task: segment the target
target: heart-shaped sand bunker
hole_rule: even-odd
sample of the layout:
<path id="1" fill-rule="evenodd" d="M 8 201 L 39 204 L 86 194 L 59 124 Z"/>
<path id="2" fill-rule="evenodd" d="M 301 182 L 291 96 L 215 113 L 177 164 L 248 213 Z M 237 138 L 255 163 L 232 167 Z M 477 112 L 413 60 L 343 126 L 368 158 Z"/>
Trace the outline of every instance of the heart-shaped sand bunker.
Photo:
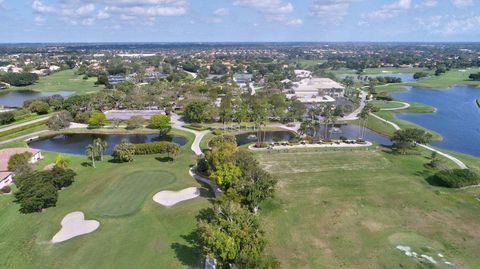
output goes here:
<path id="1" fill-rule="evenodd" d="M 100 225 L 99 221 L 93 220 L 85 220 L 84 212 L 73 212 L 66 215 L 61 222 L 62 227 L 60 231 L 52 238 L 51 243 L 59 243 L 81 235 L 87 234 L 92 232 L 96 230 Z"/>
<path id="2" fill-rule="evenodd" d="M 158 193 L 153 196 L 153 199 L 155 202 L 165 206 L 168 207 L 172 206 L 180 202 L 196 198 L 196 197 L 200 196 L 200 189 L 195 187 L 190 187 L 192 188 L 187 188 L 177 192 L 173 191 L 162 191 Z"/>

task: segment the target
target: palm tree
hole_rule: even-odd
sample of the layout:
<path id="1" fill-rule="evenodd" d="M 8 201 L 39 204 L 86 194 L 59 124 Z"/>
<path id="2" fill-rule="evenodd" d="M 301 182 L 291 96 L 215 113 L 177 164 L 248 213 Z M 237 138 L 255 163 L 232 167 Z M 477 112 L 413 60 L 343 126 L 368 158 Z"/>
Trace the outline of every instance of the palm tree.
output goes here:
<path id="1" fill-rule="evenodd" d="M 106 150 L 108 145 L 106 141 L 105 141 L 100 138 L 98 138 L 93 141 L 93 145 L 97 148 L 98 152 L 99 154 L 100 152 L 100 160 L 103 161 L 103 155 L 105 151 Z"/>
<path id="2" fill-rule="evenodd" d="M 317 131 L 320 129 L 321 125 L 319 121 L 314 121 L 312 128 L 313 126 L 313 135 L 316 139 L 317 135 Z"/>
<path id="3" fill-rule="evenodd" d="M 98 154 L 98 149 L 95 144 L 89 144 L 86 148 L 86 155 L 91 159 L 93 168 L 96 168 L 95 161 L 95 159 Z"/>
<path id="4" fill-rule="evenodd" d="M 325 127 L 324 132 L 324 138 L 327 139 L 328 139 L 328 127 L 329 121 L 332 115 L 332 108 L 330 104 L 324 108 L 324 113 L 323 122 Z"/>
<path id="5" fill-rule="evenodd" d="M 56 156 L 55 162 L 55 166 L 59 167 L 63 169 L 67 169 L 70 163 L 70 161 L 64 157 L 66 156 L 62 154 L 60 154 Z"/>
<path id="6" fill-rule="evenodd" d="M 307 121 L 302 121 L 302 122 L 298 131 L 301 135 L 303 135 L 307 134 L 309 127 L 309 123 L 311 122 Z"/>

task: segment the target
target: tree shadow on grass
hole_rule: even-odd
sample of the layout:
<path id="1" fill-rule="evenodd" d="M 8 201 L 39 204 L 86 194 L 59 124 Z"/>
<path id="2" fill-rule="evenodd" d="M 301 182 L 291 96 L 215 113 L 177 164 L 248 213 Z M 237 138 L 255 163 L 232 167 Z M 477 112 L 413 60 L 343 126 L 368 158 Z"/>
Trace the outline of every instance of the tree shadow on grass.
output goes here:
<path id="1" fill-rule="evenodd" d="M 171 157 L 170 157 L 164 156 L 166 157 L 157 157 L 155 158 L 157 161 L 166 163 L 168 162 L 172 162 L 175 160 Z"/>
<path id="2" fill-rule="evenodd" d="M 84 167 L 92 167 L 93 166 L 91 162 L 83 162 L 80 164 Z"/>
<path id="3" fill-rule="evenodd" d="M 174 251 L 177 259 L 185 266 L 189 268 L 202 268 L 202 258 L 200 247 L 197 242 L 199 237 L 198 233 L 199 232 L 195 230 L 189 234 L 180 236 L 187 242 L 185 244 L 179 243 L 171 243 L 171 247 Z"/>

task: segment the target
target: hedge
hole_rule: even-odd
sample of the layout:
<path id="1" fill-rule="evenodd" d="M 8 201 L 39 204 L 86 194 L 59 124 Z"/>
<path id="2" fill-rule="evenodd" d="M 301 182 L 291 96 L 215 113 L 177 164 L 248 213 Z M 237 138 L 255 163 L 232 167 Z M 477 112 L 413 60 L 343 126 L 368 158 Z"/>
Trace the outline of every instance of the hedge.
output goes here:
<path id="1" fill-rule="evenodd" d="M 174 143 L 166 141 L 162 141 L 158 142 L 154 142 L 139 144 L 134 144 L 135 150 L 135 155 L 144 155 L 157 154 L 166 153 L 169 146 Z"/>
<path id="2" fill-rule="evenodd" d="M 451 170 L 446 170 L 437 172 L 434 176 L 434 178 L 438 183 L 440 185 L 445 187 L 454 188 L 459 188 L 474 185 L 480 184 L 480 176 L 474 172 L 468 169 L 453 169 Z"/>
<path id="3" fill-rule="evenodd" d="M 38 116 L 38 114 L 36 113 L 30 113 L 26 114 L 17 116 L 14 117 L 15 121 L 19 121 L 31 118 Z"/>
<path id="4" fill-rule="evenodd" d="M 183 127 L 197 131 L 204 131 L 210 129 L 207 127 L 202 125 L 196 124 L 191 124 L 189 125 L 183 125 Z"/>
<path id="5" fill-rule="evenodd" d="M 0 137 L 2 137 L 26 130 L 32 128 L 40 126 L 46 124 L 48 120 L 44 120 L 42 121 L 41 121 L 25 125 L 10 129 L 3 132 L 0 132 Z"/>

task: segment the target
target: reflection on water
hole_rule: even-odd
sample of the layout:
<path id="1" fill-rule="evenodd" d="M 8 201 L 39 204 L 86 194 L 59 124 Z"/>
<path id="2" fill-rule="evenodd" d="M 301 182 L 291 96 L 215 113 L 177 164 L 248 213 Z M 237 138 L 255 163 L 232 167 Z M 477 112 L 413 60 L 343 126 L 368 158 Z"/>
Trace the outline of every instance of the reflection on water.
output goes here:
<path id="1" fill-rule="evenodd" d="M 348 139 L 357 139 L 363 137 L 366 140 L 377 143 L 385 145 L 390 145 L 392 144 L 389 138 L 374 132 L 368 129 L 363 129 L 360 125 L 346 124 L 329 126 L 329 132 L 328 137 L 331 139 L 340 139 L 341 137 L 345 137 Z M 261 132 L 262 137 L 262 141 L 270 142 L 275 141 L 288 141 L 295 137 L 294 133 L 287 131 L 268 131 L 265 135 L 265 139 L 263 139 L 263 132 Z M 252 143 L 257 141 L 257 136 L 260 135 L 256 132 L 249 132 L 236 135 L 238 145 L 242 145 Z M 323 138 L 325 133 L 323 125 L 317 132 L 317 136 Z M 313 136 L 313 133 L 308 134 Z M 362 132 L 365 134 L 362 136 Z"/>
<path id="2" fill-rule="evenodd" d="M 362 80 L 369 77 L 385 77 L 400 78 L 402 81 L 402 83 L 414 82 L 416 81 L 414 78 L 414 74 L 410 73 L 382 73 L 380 74 L 370 74 L 366 75 L 348 74 L 338 74 L 337 77 L 342 78 L 342 79 L 348 76 L 357 79 L 359 76 Z"/>
<path id="3" fill-rule="evenodd" d="M 88 144 L 89 146 L 95 138 L 100 138 L 107 142 L 108 146 L 105 154 L 111 154 L 115 145 L 120 143 L 124 139 L 136 144 L 157 141 L 171 141 L 184 146 L 187 142 L 186 138 L 177 136 L 162 138 L 157 134 L 61 134 L 55 136 L 36 141 L 29 144 L 30 147 L 38 149 L 58 152 L 83 155 Z"/>
<path id="4" fill-rule="evenodd" d="M 458 85 L 451 88 L 445 89 L 436 89 L 416 87 L 412 87 L 405 91 L 391 93 L 391 96 L 405 101 L 425 103 L 434 107 L 438 110 L 433 113 L 395 113 L 398 118 L 416 123 L 426 128 L 437 132 L 442 135 L 443 140 L 430 142 L 432 145 L 451 150 L 469 154 L 480 157 L 480 110 L 474 101 L 480 97 L 480 88 L 462 85 Z"/>
<path id="5" fill-rule="evenodd" d="M 25 101 L 35 99 L 41 97 L 51 96 L 55 95 L 68 96 L 72 94 L 72 92 L 63 91 L 59 92 L 40 92 L 28 90 L 14 90 L 16 91 L 11 91 L 4 93 L 0 93 L 0 105 L 11 107 L 22 107 L 24 102 Z"/>

